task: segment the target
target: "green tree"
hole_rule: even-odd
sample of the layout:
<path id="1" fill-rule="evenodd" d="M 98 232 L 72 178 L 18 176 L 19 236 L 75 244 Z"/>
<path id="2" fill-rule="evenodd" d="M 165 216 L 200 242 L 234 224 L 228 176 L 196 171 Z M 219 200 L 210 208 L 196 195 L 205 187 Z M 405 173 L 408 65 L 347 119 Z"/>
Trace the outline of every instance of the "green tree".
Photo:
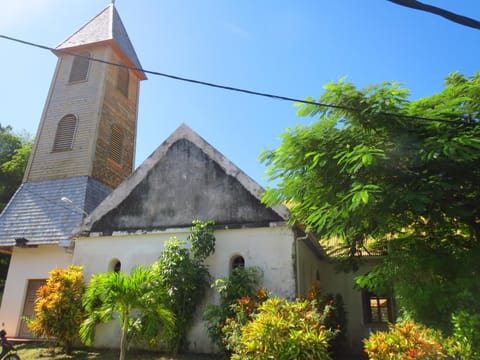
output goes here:
<path id="1" fill-rule="evenodd" d="M 476 298 L 480 290 L 478 275 L 480 268 L 480 126 L 480 72 L 468 78 L 458 73 L 452 73 L 446 79 L 444 89 L 437 94 L 416 100 L 409 100 L 409 91 L 397 83 L 385 82 L 359 90 L 354 85 L 343 80 L 326 85 L 319 102 L 330 106 L 303 104 L 298 109 L 298 115 L 318 117 L 311 126 L 298 126 L 285 132 L 280 147 L 261 154 L 261 160 L 268 165 L 268 177 L 279 185 L 267 190 L 263 200 L 268 204 L 288 203 L 292 212 L 292 221 L 303 223 L 313 232 L 319 235 L 325 245 L 338 244 L 344 259 L 352 266 L 357 266 L 360 250 L 386 254 L 385 261 L 367 276 L 359 279 L 359 285 L 378 291 L 387 290 L 394 284 L 400 305 L 417 320 L 431 326 L 449 329 L 451 314 L 460 308 L 478 314 L 480 306 Z"/>
<path id="2" fill-rule="evenodd" d="M 133 338 L 147 343 L 152 346 L 159 342 L 160 335 L 164 332 L 169 332 L 174 326 L 174 316 L 166 306 L 166 294 L 164 290 L 155 285 L 154 274 L 150 268 L 136 267 L 129 275 L 119 272 L 101 273 L 93 275 L 86 289 L 83 300 L 83 304 L 87 313 L 87 318 L 82 324 L 80 330 L 81 341 L 90 346 L 93 341 L 95 327 L 98 323 L 111 321 L 114 313 L 118 314 L 121 329 L 120 350 L 120 360 L 125 360 L 128 345 Z"/>
<path id="3" fill-rule="evenodd" d="M 215 245 L 214 228 L 214 221 L 203 222 L 195 220 L 188 236 L 188 241 L 191 245 L 190 249 L 186 248 L 187 243 L 174 238 L 166 242 L 164 250 L 159 259 L 152 267 L 161 288 L 166 289 L 168 293 L 168 307 L 174 314 L 176 318 L 175 329 L 170 340 L 170 344 L 175 352 L 182 350 L 186 344 L 186 335 L 192 324 L 198 306 L 204 299 L 205 293 L 209 286 L 210 275 L 204 262 L 207 257 L 214 252 Z"/>
<path id="4" fill-rule="evenodd" d="M 14 133 L 10 126 L 2 126 L 0 123 L 0 212 L 2 211 L 21 183 L 31 150 L 32 143 L 28 134 L 19 135 Z M 10 256 L 6 254 L 0 254 L 0 293 L 3 293 L 9 265 Z"/>
<path id="5" fill-rule="evenodd" d="M 4 208 L 18 187 L 21 183 L 28 160 L 32 144 L 28 135 L 21 135 L 15 134 L 10 126 L 2 126 L 0 123 L 0 211 Z"/>
<path id="6" fill-rule="evenodd" d="M 37 299 L 35 303 L 35 318 L 32 320 L 27 320 L 29 328 L 38 336 L 46 337 L 57 342 L 64 350 L 68 355 L 73 344 L 77 339 L 79 327 L 83 320 L 84 316 L 82 305 L 82 297 L 84 290 L 83 274 L 81 266 L 69 266 L 68 269 L 55 269 L 51 271 L 45 285 L 42 285 L 37 292 Z"/>

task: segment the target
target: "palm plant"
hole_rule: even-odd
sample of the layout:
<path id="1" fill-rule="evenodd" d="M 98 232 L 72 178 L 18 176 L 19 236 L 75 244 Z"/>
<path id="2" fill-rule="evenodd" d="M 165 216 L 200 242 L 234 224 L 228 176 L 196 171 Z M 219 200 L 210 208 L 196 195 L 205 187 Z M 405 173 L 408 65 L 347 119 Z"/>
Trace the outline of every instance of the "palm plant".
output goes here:
<path id="1" fill-rule="evenodd" d="M 154 345 L 159 342 L 161 332 L 172 330 L 174 325 L 174 317 L 170 310 L 164 305 L 166 296 L 165 290 L 156 285 L 150 268 L 136 267 L 129 275 L 119 272 L 101 273 L 93 275 L 84 294 L 83 303 L 88 316 L 81 326 L 80 333 L 81 340 L 88 345 L 92 345 L 95 327 L 98 323 L 111 321 L 114 313 L 118 314 L 121 329 L 120 352 L 120 360 L 125 360 L 128 343 L 135 337 L 145 339 L 149 345 Z"/>

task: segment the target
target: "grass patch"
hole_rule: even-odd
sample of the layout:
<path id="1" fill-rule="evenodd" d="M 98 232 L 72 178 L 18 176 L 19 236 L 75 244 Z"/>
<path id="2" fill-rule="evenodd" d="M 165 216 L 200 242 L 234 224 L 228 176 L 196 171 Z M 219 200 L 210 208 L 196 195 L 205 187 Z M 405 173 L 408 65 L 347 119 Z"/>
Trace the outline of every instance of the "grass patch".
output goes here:
<path id="1" fill-rule="evenodd" d="M 40 359 L 51 360 L 117 360 L 119 357 L 119 350 L 83 348 L 78 348 L 73 350 L 71 355 L 67 355 L 61 352 L 61 348 L 51 348 L 48 343 L 34 342 L 27 343 L 17 343 L 15 347 L 21 360 L 36 360 Z M 222 356 L 214 355 L 184 354 L 175 356 L 158 352 L 146 351 L 132 349 L 127 352 L 127 359 L 144 360 L 222 360 Z"/>

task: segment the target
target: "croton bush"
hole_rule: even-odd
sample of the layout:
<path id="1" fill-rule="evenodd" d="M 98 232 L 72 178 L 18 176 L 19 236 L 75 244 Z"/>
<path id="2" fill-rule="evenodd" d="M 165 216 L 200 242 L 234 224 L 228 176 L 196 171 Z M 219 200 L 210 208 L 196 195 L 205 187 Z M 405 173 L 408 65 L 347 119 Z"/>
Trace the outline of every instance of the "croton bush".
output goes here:
<path id="1" fill-rule="evenodd" d="M 447 358 L 445 350 L 442 344 L 442 337 L 440 333 L 434 330 L 412 321 L 406 321 L 401 323 L 389 325 L 389 331 L 379 331 L 372 334 L 369 338 L 364 341 L 365 351 L 371 360 L 410 360 L 414 359 L 431 360 L 437 360 Z"/>
<path id="2" fill-rule="evenodd" d="M 313 359 L 324 360 L 331 359 L 329 351 L 330 344 L 337 333 L 337 330 L 330 329 L 325 326 L 326 313 L 319 312 L 315 300 L 298 299 L 291 302 L 281 298 L 269 298 L 259 305 L 254 316 L 244 326 L 238 319 L 244 317 L 243 312 L 249 308 L 238 303 L 239 315 L 235 318 L 228 320 L 226 326 L 222 329 L 228 334 L 226 338 L 232 354 L 231 360 L 253 360 L 268 359 L 289 360 L 294 359 L 299 360 Z M 330 311 L 328 305 L 324 312 Z"/>

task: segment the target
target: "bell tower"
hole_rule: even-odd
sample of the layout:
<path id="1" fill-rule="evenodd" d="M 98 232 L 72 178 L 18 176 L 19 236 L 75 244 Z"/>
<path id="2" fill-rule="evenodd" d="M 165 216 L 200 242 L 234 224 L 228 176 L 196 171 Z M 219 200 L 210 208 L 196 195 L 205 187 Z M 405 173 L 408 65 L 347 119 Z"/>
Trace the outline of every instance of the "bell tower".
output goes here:
<path id="1" fill-rule="evenodd" d="M 54 52 L 58 60 L 28 166 L 24 178 L 24 182 L 30 182 L 86 176 L 94 179 L 110 188 L 115 188 L 133 171 L 139 90 L 139 81 L 146 79 L 143 72 L 128 68 L 142 68 L 113 2 L 96 16 L 58 46 Z M 88 59 L 95 59 L 121 65 L 117 66 Z"/>
<path id="2" fill-rule="evenodd" d="M 132 44 L 116 9 L 113 2 L 55 48 L 54 53 L 58 59 L 23 182 L 0 216 L 0 246 L 57 244 L 68 249 L 72 246 L 71 233 L 98 204 L 133 171 L 140 81 L 146 79 Z"/>
<path id="3" fill-rule="evenodd" d="M 33 336 L 21 317 L 33 315 L 35 293 L 52 268 L 68 266 L 72 261 L 75 244 L 71 231 L 83 222 L 89 223 L 89 214 L 133 171 L 140 81 L 146 78 L 129 38 L 113 3 L 111 4 L 55 48 L 53 52 L 58 58 L 56 67 L 42 114 L 23 182 L 0 215 L 0 252 L 12 255 L 0 312 L 1 320 L 7 324 L 12 335 L 27 338 Z"/>

